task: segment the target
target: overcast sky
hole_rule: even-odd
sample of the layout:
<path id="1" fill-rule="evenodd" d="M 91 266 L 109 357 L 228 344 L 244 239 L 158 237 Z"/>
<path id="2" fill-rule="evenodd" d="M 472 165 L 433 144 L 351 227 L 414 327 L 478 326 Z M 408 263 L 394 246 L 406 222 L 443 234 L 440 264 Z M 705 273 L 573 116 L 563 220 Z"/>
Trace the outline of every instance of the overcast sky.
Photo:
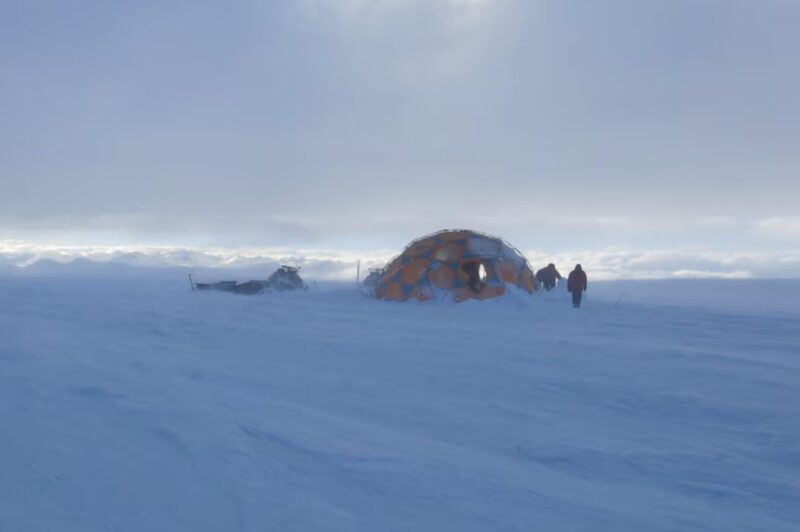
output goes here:
<path id="1" fill-rule="evenodd" d="M 576 249 L 700 249 L 748 253 L 798 249 L 800 236 L 800 3 L 795 0 L 620 0 L 616 1 L 462 0 L 84 1 L 0 0 L 0 238 L 63 244 L 155 244 L 365 249 L 392 249 L 421 234 L 447 227 L 469 227 L 503 235 L 521 248 L 557 252 Z"/>

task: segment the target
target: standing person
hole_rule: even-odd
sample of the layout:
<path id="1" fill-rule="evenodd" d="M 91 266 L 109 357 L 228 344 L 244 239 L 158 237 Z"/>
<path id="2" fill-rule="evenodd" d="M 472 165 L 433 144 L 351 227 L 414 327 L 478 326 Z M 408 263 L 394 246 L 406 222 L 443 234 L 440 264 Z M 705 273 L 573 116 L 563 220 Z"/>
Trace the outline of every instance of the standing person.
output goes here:
<path id="1" fill-rule="evenodd" d="M 535 277 L 544 287 L 548 291 L 555 287 L 557 280 L 562 279 L 562 277 L 552 262 L 544 268 L 537 271 Z"/>
<path id="2" fill-rule="evenodd" d="M 572 295 L 572 303 L 575 308 L 579 308 L 581 303 L 582 293 L 586 291 L 588 283 L 586 274 L 582 269 L 581 265 L 577 264 L 574 270 L 568 275 L 567 288 Z"/>

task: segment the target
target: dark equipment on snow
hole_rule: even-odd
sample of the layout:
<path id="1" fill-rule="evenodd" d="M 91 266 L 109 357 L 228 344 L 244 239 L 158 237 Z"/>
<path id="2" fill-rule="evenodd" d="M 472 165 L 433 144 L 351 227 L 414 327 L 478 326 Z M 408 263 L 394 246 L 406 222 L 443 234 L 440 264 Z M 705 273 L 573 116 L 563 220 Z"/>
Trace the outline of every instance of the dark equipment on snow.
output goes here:
<path id="1" fill-rule="evenodd" d="M 252 280 L 244 282 L 232 281 L 222 281 L 211 283 L 194 283 L 190 275 L 190 280 L 194 289 L 202 291 L 215 290 L 229 292 L 238 294 L 249 295 L 260 293 L 264 291 L 277 291 L 281 292 L 285 291 L 298 289 L 307 290 L 308 287 L 299 275 L 299 267 L 295 267 L 283 265 L 271 274 L 267 280 Z"/>
<path id="2" fill-rule="evenodd" d="M 307 287 L 299 275 L 299 267 L 294 267 L 283 265 L 270 276 L 267 281 L 268 287 L 274 290 L 281 291 L 301 289 L 307 290 Z"/>

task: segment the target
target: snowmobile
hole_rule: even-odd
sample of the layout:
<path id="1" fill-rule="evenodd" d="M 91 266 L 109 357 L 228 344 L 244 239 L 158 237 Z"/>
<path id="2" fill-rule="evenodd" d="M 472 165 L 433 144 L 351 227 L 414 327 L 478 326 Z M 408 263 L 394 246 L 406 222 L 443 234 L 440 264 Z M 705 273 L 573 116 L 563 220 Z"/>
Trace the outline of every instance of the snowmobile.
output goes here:
<path id="1" fill-rule="evenodd" d="M 202 291 L 207 290 L 216 290 L 248 295 L 258 293 L 264 290 L 268 287 L 268 282 L 261 280 L 251 280 L 246 282 L 228 281 L 223 281 L 212 283 L 192 283 L 193 289 Z"/>
<path id="2" fill-rule="evenodd" d="M 283 265 L 271 274 L 267 280 L 252 280 L 244 282 L 232 281 L 222 281 L 211 283 L 195 283 L 190 274 L 189 279 L 193 290 L 207 291 L 208 290 L 215 290 L 247 295 L 257 294 L 266 290 L 283 291 L 300 289 L 307 290 L 308 287 L 299 275 L 299 267 L 295 267 Z"/>
<path id="3" fill-rule="evenodd" d="M 308 288 L 302 279 L 299 274 L 299 267 L 295 267 L 283 265 L 280 268 L 271 274 L 267 281 L 269 288 L 279 291 L 293 290 L 300 289 L 307 290 Z"/>

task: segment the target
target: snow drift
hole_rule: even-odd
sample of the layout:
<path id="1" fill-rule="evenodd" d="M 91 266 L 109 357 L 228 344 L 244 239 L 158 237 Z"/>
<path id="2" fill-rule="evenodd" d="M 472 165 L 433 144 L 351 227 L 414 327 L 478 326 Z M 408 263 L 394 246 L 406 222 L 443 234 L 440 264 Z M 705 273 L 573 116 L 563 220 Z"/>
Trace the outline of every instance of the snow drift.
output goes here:
<path id="1" fill-rule="evenodd" d="M 53 273 L 0 278 L 0 530 L 27 531 L 150 530 L 234 531 L 517 530 L 796 530 L 800 517 L 800 321 L 798 282 L 720 281 L 716 287 L 694 281 L 592 284 L 583 308 L 575 311 L 563 292 L 462 304 L 399 304 L 362 298 L 351 285 L 320 285 L 306 293 L 272 294 L 243 298 L 221 293 L 192 293 L 184 276 L 146 277 L 59 276 Z M 694 302 L 675 298 L 694 282 Z"/>

